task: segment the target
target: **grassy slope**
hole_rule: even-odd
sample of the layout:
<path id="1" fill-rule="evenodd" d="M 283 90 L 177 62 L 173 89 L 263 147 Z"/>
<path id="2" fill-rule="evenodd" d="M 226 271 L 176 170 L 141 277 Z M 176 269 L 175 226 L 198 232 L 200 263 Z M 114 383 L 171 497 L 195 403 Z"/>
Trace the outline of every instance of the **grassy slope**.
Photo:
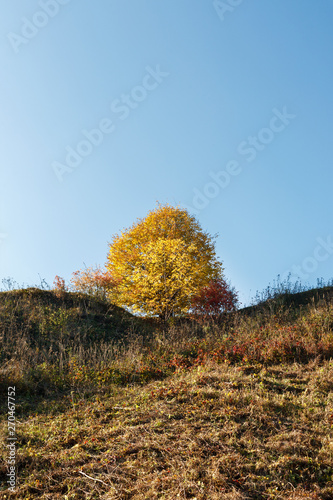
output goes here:
<path id="1" fill-rule="evenodd" d="M 284 310 L 275 302 L 233 316 L 227 327 L 207 328 L 205 338 L 200 330 L 183 326 L 152 336 L 141 324 L 118 309 L 106 310 L 104 305 L 67 295 L 58 299 L 44 292 L 15 292 L 0 296 L 0 313 L 3 338 L 11 332 L 16 353 L 3 341 L 2 357 L 10 356 L 15 362 L 6 364 L 1 376 L 2 389 L 15 382 L 17 388 L 17 458 L 19 486 L 14 494 L 0 490 L 0 498 L 137 499 L 329 499 L 333 498 L 333 435 L 333 322 L 332 289 L 293 298 L 294 303 Z M 106 351 L 108 343 L 129 329 L 132 333 L 123 349 Z M 6 437 L 6 417 L 2 414 L 1 428 L 4 444 Z M 84 350 L 74 352 L 75 344 L 81 338 Z M 2 461 L 0 475 L 5 480 L 6 468 Z M 51 354 L 49 333 L 55 336 Z M 60 367 L 61 346 L 65 345 Z M 32 336 L 34 340 L 30 347 L 27 343 Z M 100 348 L 93 350 L 93 341 Z"/>

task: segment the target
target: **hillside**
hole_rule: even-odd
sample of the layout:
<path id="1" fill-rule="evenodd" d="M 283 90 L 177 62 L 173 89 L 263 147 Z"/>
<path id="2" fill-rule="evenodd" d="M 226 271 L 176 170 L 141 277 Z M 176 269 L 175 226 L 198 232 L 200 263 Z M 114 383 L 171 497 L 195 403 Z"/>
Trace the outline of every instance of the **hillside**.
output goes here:
<path id="1" fill-rule="evenodd" d="M 80 330 L 80 336 L 85 337 L 85 333 L 89 332 L 90 336 L 96 340 L 116 338 L 120 338 L 125 329 L 131 326 L 143 329 L 143 322 L 123 309 L 113 305 L 83 294 L 66 292 L 62 293 L 33 288 L 0 292 L 0 320 L 3 329 L 5 324 L 7 329 L 13 336 L 17 335 L 18 331 L 25 332 L 35 338 L 41 338 L 46 331 L 58 335 L 62 327 L 67 326 L 68 335 L 73 337 L 73 327 Z"/>
<path id="2" fill-rule="evenodd" d="M 53 291 L 47 291 L 33 288 L 0 293 L 0 334 L 1 342 L 0 361 L 2 365 L 2 372 L 9 365 L 19 364 L 21 368 L 26 367 L 37 366 L 43 363 L 51 364 L 68 361 L 69 356 L 77 356 L 82 349 L 86 351 L 97 346 L 126 343 L 129 332 L 133 334 L 143 334 L 149 331 L 149 325 L 139 318 L 135 317 L 121 308 L 82 294 L 74 293 L 68 293 L 58 294 Z"/>
<path id="3" fill-rule="evenodd" d="M 57 297 L 54 293 L 33 289 L 0 293 L 1 347 L 1 394 L 6 399 L 8 386 L 16 386 L 16 460 L 18 483 L 14 493 L 5 490 L 7 449 L 2 445 L 3 461 L 0 468 L 1 485 L 0 498 L 33 499 L 200 499 L 333 499 L 333 433 L 333 287 L 278 298 L 234 313 L 218 324 L 197 325 L 189 321 L 174 325 L 163 331 L 150 322 L 132 316 L 121 309 L 87 297 L 67 293 Z M 7 409 L 3 406 L 1 417 L 2 444 L 7 445 Z"/>

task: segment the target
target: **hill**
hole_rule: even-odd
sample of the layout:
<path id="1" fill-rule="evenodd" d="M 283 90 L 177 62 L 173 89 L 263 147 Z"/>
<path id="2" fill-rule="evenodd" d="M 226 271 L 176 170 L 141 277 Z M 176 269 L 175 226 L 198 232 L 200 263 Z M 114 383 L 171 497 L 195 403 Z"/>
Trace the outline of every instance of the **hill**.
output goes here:
<path id="1" fill-rule="evenodd" d="M 1 373 L 12 371 L 16 364 L 21 371 L 46 364 L 47 366 L 64 365 L 68 362 L 69 358 L 80 358 L 84 351 L 88 357 L 93 349 L 98 347 L 126 344 L 129 333 L 141 335 L 149 331 L 149 325 L 139 318 L 116 306 L 83 294 L 73 293 L 60 293 L 31 288 L 0 293 L 0 335 L 1 343 L 0 360 L 2 367 Z M 36 391 L 40 389 L 37 384 L 29 389 Z"/>
<path id="2" fill-rule="evenodd" d="M 17 485 L 13 493 L 5 489 L 7 469 L 8 408 L 3 407 L 1 417 L 2 454 L 0 498 L 40 499 L 201 499 L 333 499 L 332 425 L 333 416 L 333 287 L 327 287 L 290 296 L 286 295 L 229 315 L 220 322 L 200 325 L 187 320 L 163 330 L 114 306 L 77 294 L 60 295 L 35 289 L 0 293 L 1 349 L 1 369 L 0 378 L 2 397 L 7 397 L 8 387 L 15 386 L 16 449 Z"/>

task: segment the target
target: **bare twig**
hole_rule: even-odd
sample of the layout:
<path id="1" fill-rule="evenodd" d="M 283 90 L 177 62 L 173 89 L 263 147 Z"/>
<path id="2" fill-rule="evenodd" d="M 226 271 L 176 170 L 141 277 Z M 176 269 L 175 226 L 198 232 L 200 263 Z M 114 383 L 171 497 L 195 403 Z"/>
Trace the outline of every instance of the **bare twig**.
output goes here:
<path id="1" fill-rule="evenodd" d="M 129 407 L 114 406 L 113 409 L 128 410 L 135 410 L 135 408 Z"/>
<path id="2" fill-rule="evenodd" d="M 103 481 L 99 479 L 94 478 L 81 471 L 78 471 L 79 473 L 88 478 L 94 481 L 96 481 L 100 482 L 105 485 L 108 486 L 109 486 L 108 484 Z"/>

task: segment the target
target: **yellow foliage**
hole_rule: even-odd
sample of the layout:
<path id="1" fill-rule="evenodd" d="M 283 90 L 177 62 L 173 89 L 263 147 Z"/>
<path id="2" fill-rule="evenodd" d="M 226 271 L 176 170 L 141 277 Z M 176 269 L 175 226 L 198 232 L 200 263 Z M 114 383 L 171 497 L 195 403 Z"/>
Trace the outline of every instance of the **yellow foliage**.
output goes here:
<path id="1" fill-rule="evenodd" d="M 184 313 L 189 310 L 191 299 L 197 292 L 211 280 L 222 276 L 223 266 L 216 258 L 214 242 L 209 234 L 202 231 L 200 223 L 184 209 L 161 204 L 154 210 L 150 211 L 144 219 L 140 219 L 129 228 L 114 236 L 109 251 L 107 269 L 112 276 L 118 280 L 117 291 L 117 305 L 128 307 L 135 312 L 166 319 L 172 315 Z"/>

